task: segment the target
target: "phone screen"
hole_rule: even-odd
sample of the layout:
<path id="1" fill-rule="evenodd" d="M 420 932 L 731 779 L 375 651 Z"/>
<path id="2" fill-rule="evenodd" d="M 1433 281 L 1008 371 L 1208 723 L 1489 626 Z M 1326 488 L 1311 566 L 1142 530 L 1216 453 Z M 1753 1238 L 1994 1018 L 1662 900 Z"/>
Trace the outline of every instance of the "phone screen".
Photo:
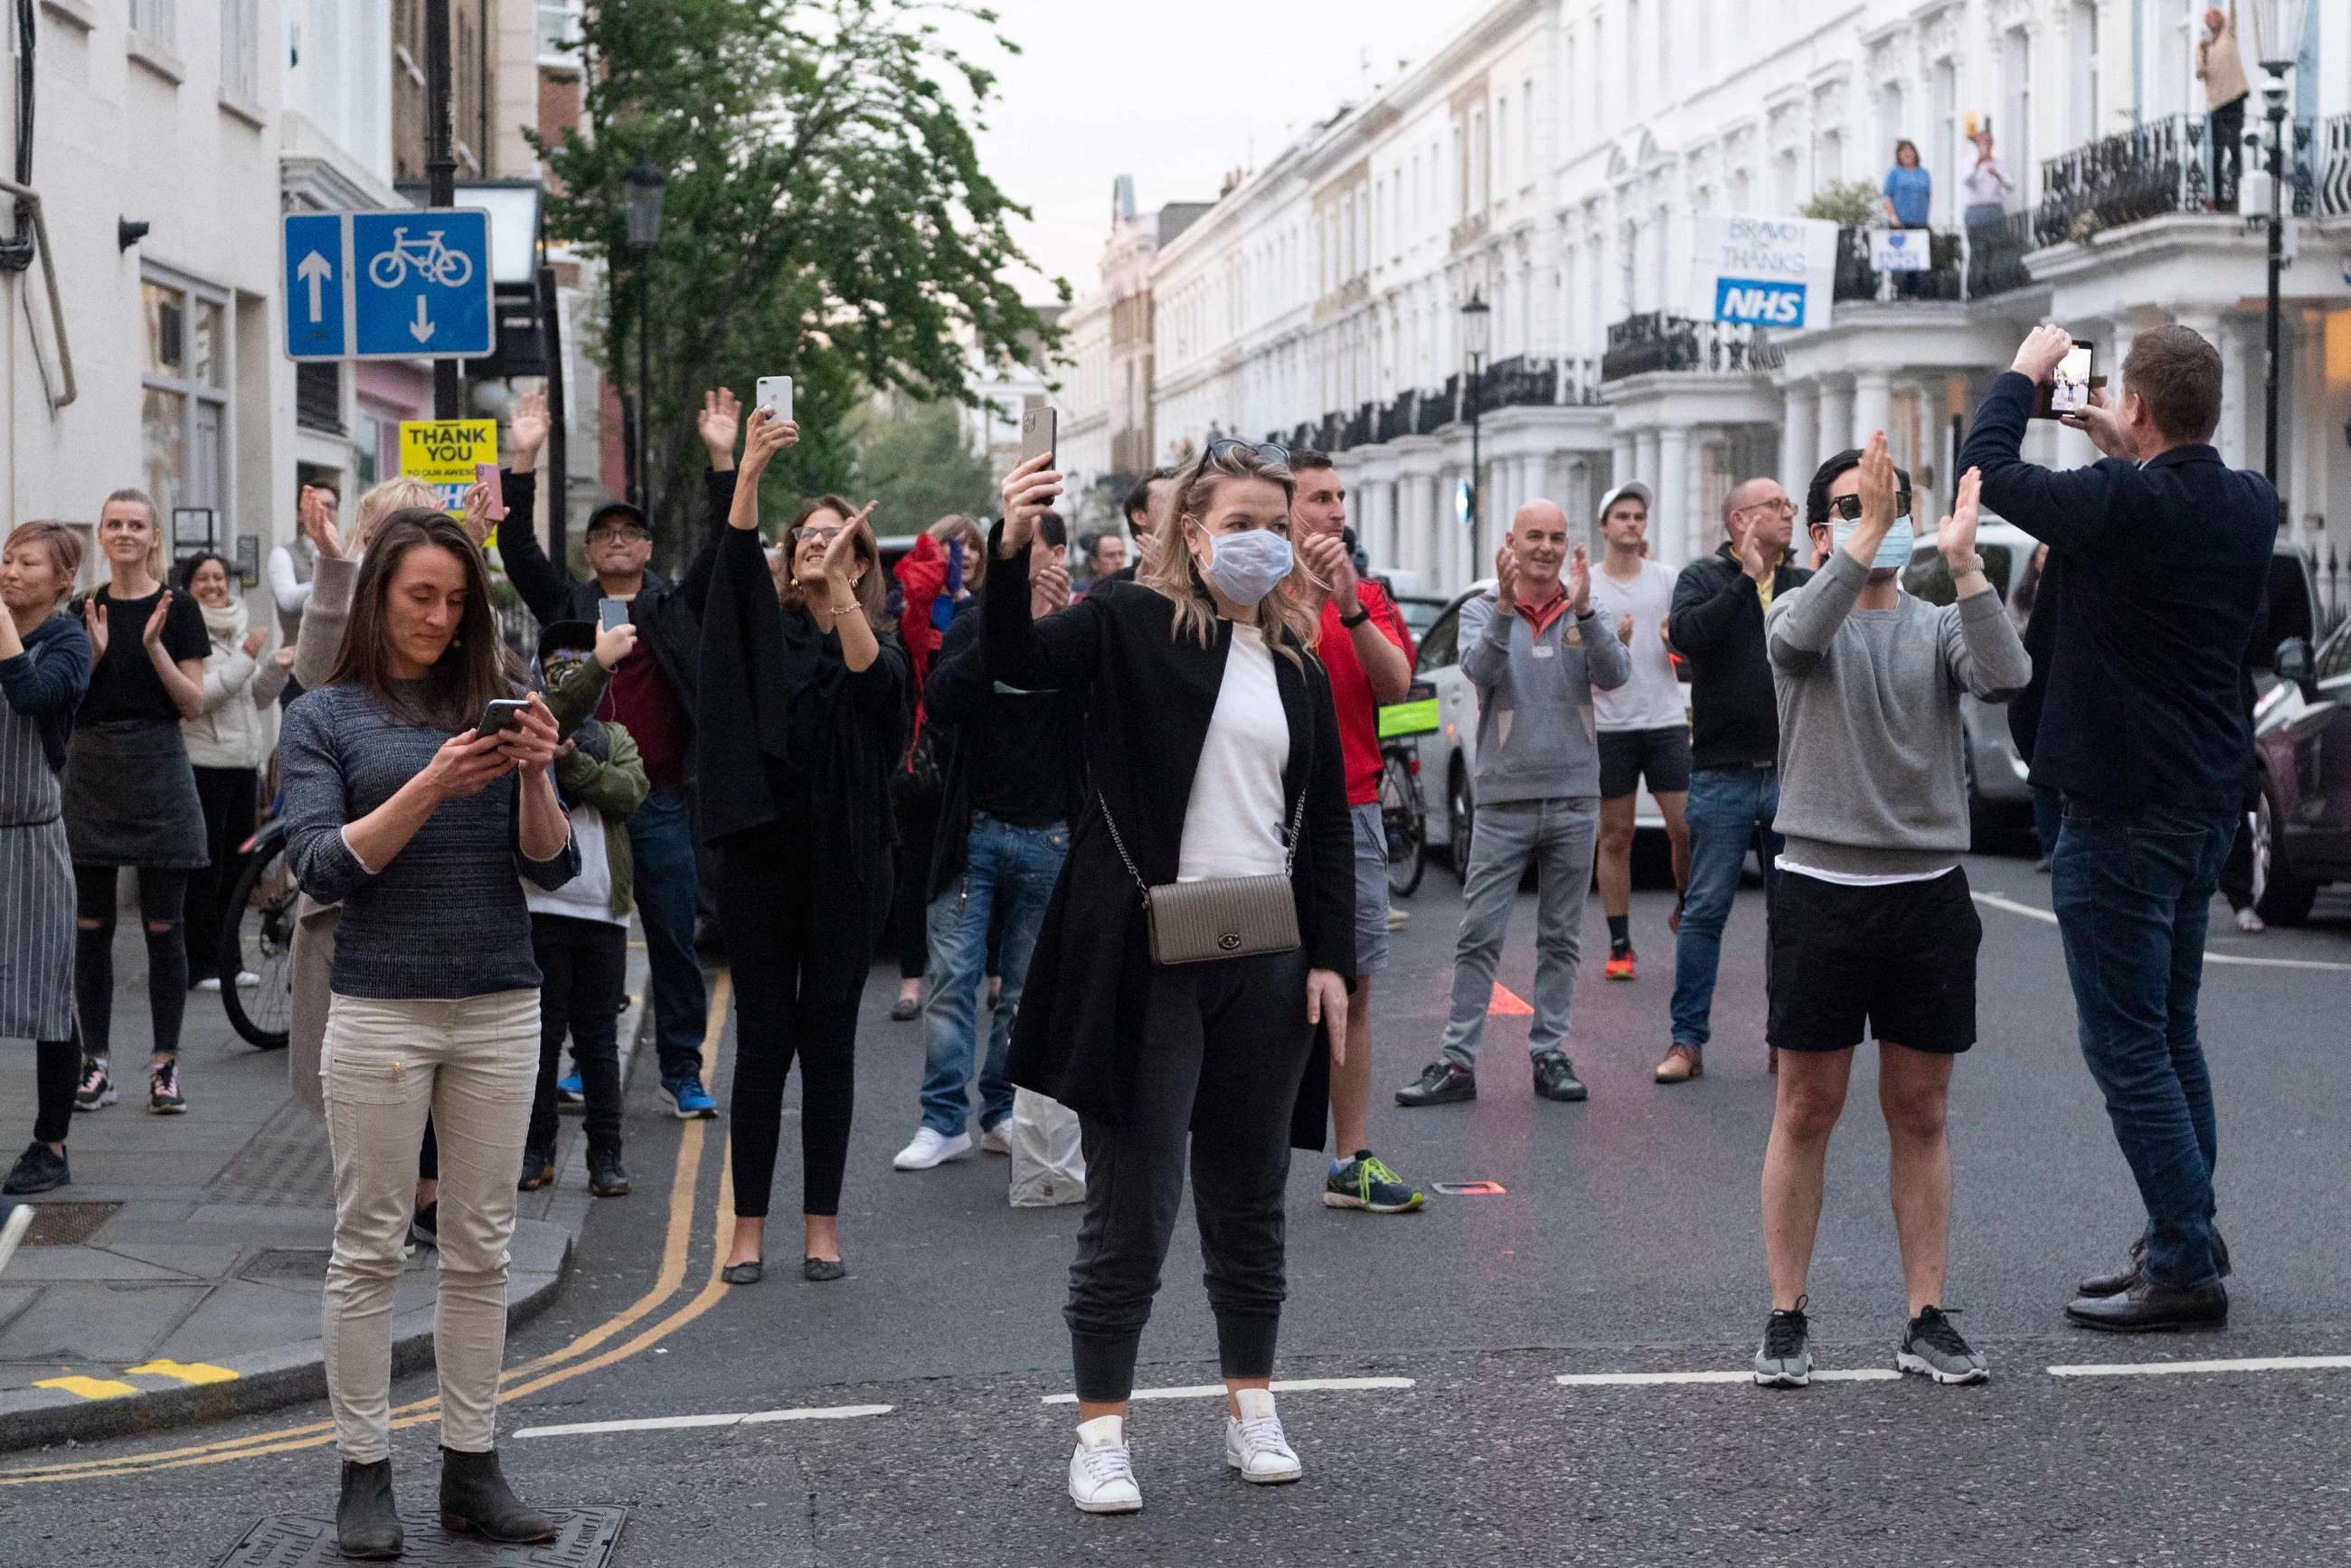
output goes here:
<path id="1" fill-rule="evenodd" d="M 2056 413 L 2077 413 L 2088 407 L 2092 361 L 2092 344 L 2076 340 L 2058 364 L 2050 397 L 2050 409 Z"/>
<path id="2" fill-rule="evenodd" d="M 610 631 L 628 623 L 630 619 L 630 604 L 628 601 L 615 598 L 603 598 L 599 601 L 600 630 Z"/>

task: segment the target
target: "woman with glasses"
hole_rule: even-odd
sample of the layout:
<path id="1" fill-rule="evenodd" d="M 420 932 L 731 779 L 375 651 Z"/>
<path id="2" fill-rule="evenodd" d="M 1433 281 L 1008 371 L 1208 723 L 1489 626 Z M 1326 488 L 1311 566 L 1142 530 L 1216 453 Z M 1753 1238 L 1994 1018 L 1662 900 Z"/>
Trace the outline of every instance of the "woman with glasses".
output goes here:
<path id="1" fill-rule="evenodd" d="M 797 426 L 755 408 L 703 619 L 695 745 L 706 841 L 718 852 L 718 918 L 736 987 L 737 1048 L 732 1105 L 735 1226 L 723 1278 L 736 1285 L 759 1281 L 786 1076 L 796 1059 L 802 1071 L 803 1277 L 820 1281 L 844 1277 L 837 1222 L 853 1102 L 854 1045 L 860 996 L 890 895 L 888 774 L 900 755 L 908 678 L 906 654 L 884 615 L 884 575 L 866 513 L 831 495 L 802 506 L 789 540 L 790 573 L 780 604 L 758 537 L 758 481 L 776 452 L 797 443 Z"/>
<path id="2" fill-rule="evenodd" d="M 1079 1112 L 1088 1197 L 1067 1307 L 1081 1420 L 1068 1476 L 1072 1501 L 1086 1512 L 1129 1512 L 1143 1506 L 1123 1427 L 1136 1354 L 1181 1202 L 1187 1155 L 1228 1405 L 1223 1456 L 1247 1482 L 1294 1481 L 1301 1474 L 1269 1388 L 1286 1283 L 1283 1215 L 1290 1148 L 1322 1146 L 1330 1051 L 1343 1050 L 1354 949 L 1353 840 L 1331 685 L 1313 652 L 1320 619 L 1290 542 L 1292 478 L 1284 449 L 1217 437 L 1178 477 L 1135 581 L 1104 581 L 1065 613 L 1032 620 L 1029 541 L 1062 486 L 1044 455 L 1011 470 L 982 618 L 986 654 L 995 678 L 1029 689 L 1082 689 L 1088 695 L 1086 757 L 1096 796 L 1078 826 L 1035 946 L 1012 1042 L 1008 1077 Z M 1153 926 L 1155 901 L 1218 900 L 1212 926 L 1249 925 L 1259 940 L 1220 929 L 1200 944 Z M 1232 901 L 1272 887 L 1275 915 L 1240 922 Z M 1224 883 L 1179 894 L 1166 884 Z"/>

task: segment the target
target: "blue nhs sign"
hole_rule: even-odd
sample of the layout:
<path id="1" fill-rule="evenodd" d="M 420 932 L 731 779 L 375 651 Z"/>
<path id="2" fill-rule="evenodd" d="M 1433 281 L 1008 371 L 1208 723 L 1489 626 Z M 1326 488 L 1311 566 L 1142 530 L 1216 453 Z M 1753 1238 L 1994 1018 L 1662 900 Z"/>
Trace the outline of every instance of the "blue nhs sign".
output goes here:
<path id="1" fill-rule="evenodd" d="M 1804 322 L 1807 286 L 1801 282 L 1756 280 L 1720 276 L 1717 280 L 1713 316 L 1719 322 L 1792 329 Z"/>

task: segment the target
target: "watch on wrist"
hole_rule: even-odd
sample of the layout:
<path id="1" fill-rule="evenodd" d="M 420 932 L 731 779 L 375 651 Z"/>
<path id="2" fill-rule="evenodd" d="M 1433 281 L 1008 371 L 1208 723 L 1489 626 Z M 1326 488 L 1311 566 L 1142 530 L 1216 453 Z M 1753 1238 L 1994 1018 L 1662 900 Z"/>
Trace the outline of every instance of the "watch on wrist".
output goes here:
<path id="1" fill-rule="evenodd" d="M 1359 603 L 1357 610 L 1352 616 L 1343 612 L 1340 618 L 1340 623 L 1344 629 L 1352 630 L 1367 622 L 1371 618 L 1371 611 Z"/>
<path id="2" fill-rule="evenodd" d="M 1970 556 L 1964 562 L 1952 563 L 1947 562 L 1955 579 L 1973 572 L 1980 572 L 1984 570 L 1985 562 L 1980 553 Z"/>

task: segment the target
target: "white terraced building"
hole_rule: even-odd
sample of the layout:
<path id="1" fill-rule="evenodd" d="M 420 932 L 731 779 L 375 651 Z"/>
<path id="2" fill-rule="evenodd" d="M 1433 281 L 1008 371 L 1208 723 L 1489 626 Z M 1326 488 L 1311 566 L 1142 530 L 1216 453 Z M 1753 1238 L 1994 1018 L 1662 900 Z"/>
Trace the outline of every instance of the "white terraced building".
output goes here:
<path id="1" fill-rule="evenodd" d="M 1654 549 L 1673 563 L 1716 547 L 1722 493 L 1740 477 L 1771 473 L 1797 491 L 1819 457 L 1883 427 L 1917 480 L 1922 513 L 1948 499 L 1951 430 L 2033 321 L 2053 318 L 2096 343 L 2099 370 L 2112 372 L 2137 331 L 2179 319 L 2218 341 L 2231 372 L 2219 445 L 2231 463 L 2262 463 L 2265 232 L 2233 214 L 2207 156 L 2203 91 L 2192 70 L 2202 5 L 2184 0 L 1499 0 L 1420 63 L 1307 135 L 1157 248 L 1149 280 L 1155 312 L 1154 453 L 1161 461 L 1216 432 L 1325 445 L 1338 454 L 1373 558 L 1413 592 L 1447 593 L 1481 574 L 1514 508 L 1546 495 L 1581 517 L 1610 483 L 1637 476 L 1659 493 Z M 2294 531 L 2325 571 L 2351 508 L 2351 0 L 2311 0 L 2285 102 L 2301 168 L 2288 193 L 2297 258 L 2283 276 L 2279 477 Z M 1841 235 L 1833 313 L 1825 329 L 1769 337 L 1690 319 L 1686 297 L 1696 214 L 1792 214 L 1826 186 L 1883 178 L 1897 137 L 1915 141 L 1934 181 L 1935 267 L 1895 286 L 1870 270 L 1866 232 Z M 2019 188 L 2004 222 L 1960 244 L 1959 178 L 1974 161 L 1967 126 L 1988 119 Z M 1458 521 L 1471 453 L 1461 308 L 1475 292 L 1492 306 L 1479 422 L 1486 500 L 1476 533 Z M 2051 425 L 2036 433 L 2043 458 L 2087 461 L 2087 443 Z M 2252 0 L 2241 0 L 2257 124 L 2264 79 L 2252 60 Z M 2266 212 L 2266 186 L 2248 179 L 2242 205 Z"/>

